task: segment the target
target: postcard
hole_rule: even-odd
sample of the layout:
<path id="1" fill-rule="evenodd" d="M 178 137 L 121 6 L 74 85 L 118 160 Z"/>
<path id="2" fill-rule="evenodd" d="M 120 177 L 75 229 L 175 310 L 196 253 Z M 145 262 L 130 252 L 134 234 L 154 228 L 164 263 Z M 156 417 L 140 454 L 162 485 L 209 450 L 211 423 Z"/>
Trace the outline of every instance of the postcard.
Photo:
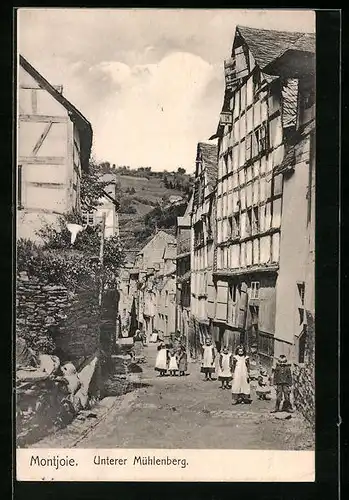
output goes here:
<path id="1" fill-rule="evenodd" d="M 315 482 L 315 216 L 316 197 L 315 118 L 315 14 L 313 10 L 19 8 L 17 14 L 16 250 L 16 472 L 18 481 L 222 481 Z"/>

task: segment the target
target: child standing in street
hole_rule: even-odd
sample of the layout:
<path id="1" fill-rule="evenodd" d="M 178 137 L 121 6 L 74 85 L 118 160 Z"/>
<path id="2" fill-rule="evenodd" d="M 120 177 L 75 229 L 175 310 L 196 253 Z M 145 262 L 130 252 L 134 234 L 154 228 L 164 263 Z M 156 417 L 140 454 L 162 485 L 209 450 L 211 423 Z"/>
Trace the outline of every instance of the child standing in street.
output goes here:
<path id="1" fill-rule="evenodd" d="M 292 411 L 292 406 L 290 401 L 290 397 L 292 384 L 292 377 L 291 366 L 288 362 L 287 357 L 283 354 L 281 354 L 278 359 L 275 367 L 273 371 L 273 382 L 276 387 L 276 404 L 274 409 L 271 413 L 275 413 L 280 411 L 280 406 L 283 399 L 283 403 L 281 411 L 290 412 Z"/>
<path id="2" fill-rule="evenodd" d="M 178 369 L 177 356 L 176 350 L 174 349 L 173 348 L 170 352 L 169 367 L 169 371 L 171 376 L 176 376 L 176 373 Z"/>
<path id="3" fill-rule="evenodd" d="M 251 403 L 250 394 L 250 386 L 249 371 L 250 367 L 249 362 L 249 358 L 246 353 L 246 350 L 244 346 L 238 346 L 233 357 L 233 374 L 232 393 L 233 405 L 241 403 L 249 404 Z"/>
<path id="4" fill-rule="evenodd" d="M 166 348 L 165 344 L 161 343 L 158 347 L 158 352 L 155 365 L 155 370 L 160 372 L 160 376 L 164 376 L 166 373 L 168 366 L 168 352 Z"/>
<path id="5" fill-rule="evenodd" d="M 188 366 L 187 357 L 187 353 L 185 347 L 182 345 L 180 348 L 178 356 L 178 364 L 179 376 L 185 376 L 186 371 L 187 373 Z"/>
<path id="6" fill-rule="evenodd" d="M 260 368 L 259 377 L 258 375 L 257 383 L 256 394 L 260 400 L 269 400 L 271 391 L 270 384 L 270 378 L 267 373 L 267 372 L 264 368 Z"/>
<path id="7" fill-rule="evenodd" d="M 232 379 L 232 353 L 228 351 L 228 347 L 224 346 L 220 354 L 219 359 L 219 365 L 218 378 L 221 382 L 221 389 L 227 389 L 231 388 L 230 383 Z"/>
<path id="8" fill-rule="evenodd" d="M 201 372 L 205 374 L 205 381 L 211 381 L 212 379 L 212 373 L 214 373 L 215 369 L 214 363 L 215 361 L 215 352 L 214 348 L 210 339 L 207 339 L 205 344 L 202 348 L 203 352 L 203 357 L 201 369 Z"/>

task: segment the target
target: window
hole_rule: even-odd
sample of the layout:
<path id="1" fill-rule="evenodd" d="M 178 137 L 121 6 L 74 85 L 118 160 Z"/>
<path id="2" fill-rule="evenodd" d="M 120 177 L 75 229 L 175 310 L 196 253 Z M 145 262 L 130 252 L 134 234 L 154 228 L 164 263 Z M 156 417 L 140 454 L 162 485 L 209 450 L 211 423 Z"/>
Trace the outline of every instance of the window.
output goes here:
<path id="1" fill-rule="evenodd" d="M 260 256 L 259 239 L 257 238 L 256 237 L 253 241 L 253 264 L 256 265 L 260 263 Z"/>
<path id="2" fill-rule="evenodd" d="M 233 238 L 233 217 L 229 217 L 228 220 L 229 226 L 228 230 L 229 234 L 228 233 L 229 238 Z"/>
<path id="3" fill-rule="evenodd" d="M 302 306 L 304 306 L 305 288 L 305 283 L 303 282 L 298 282 L 297 285 L 300 302 Z"/>
<path id="4" fill-rule="evenodd" d="M 267 150 L 267 140 L 266 125 L 264 124 L 254 132 L 255 136 L 255 147 L 257 150 L 257 154 L 264 152 Z"/>
<path id="5" fill-rule="evenodd" d="M 253 129 L 253 108 L 251 107 L 247 112 L 246 116 L 247 124 L 246 122 L 247 132 L 251 132 Z"/>
<path id="6" fill-rule="evenodd" d="M 281 224 L 281 213 L 282 203 L 280 198 L 276 199 L 275 199 L 272 204 L 273 208 L 272 221 L 272 227 L 275 228 L 279 228 Z"/>
<path id="7" fill-rule="evenodd" d="M 95 225 L 95 213 L 93 212 L 82 212 L 82 216 L 83 224 L 88 226 L 92 226 Z"/>
<path id="8" fill-rule="evenodd" d="M 252 165 L 251 165 L 246 168 L 246 182 L 248 182 L 252 180 Z"/>
<path id="9" fill-rule="evenodd" d="M 223 176 L 228 174 L 229 170 L 229 163 L 228 154 L 224 155 L 224 165 Z"/>
<path id="10" fill-rule="evenodd" d="M 245 170 L 243 169 L 242 168 L 239 172 L 239 182 L 240 186 L 244 185 L 245 183 Z"/>
<path id="11" fill-rule="evenodd" d="M 231 232 L 231 237 L 234 239 L 239 237 L 240 235 L 240 215 L 238 214 L 236 214 L 230 218 Z"/>
<path id="12" fill-rule="evenodd" d="M 259 181 L 258 179 L 253 182 L 253 202 L 254 204 L 258 204 L 260 200 L 259 195 Z"/>
<path id="13" fill-rule="evenodd" d="M 274 175 L 273 184 L 273 196 L 276 196 L 282 194 L 282 174 L 279 175 L 275 176 Z"/>
<path id="14" fill-rule="evenodd" d="M 252 209 L 249 209 L 248 211 L 247 209 L 246 227 L 246 235 L 249 236 L 251 235 L 252 223 Z"/>
<path id="15" fill-rule="evenodd" d="M 250 160 L 252 156 L 252 134 L 248 134 L 246 137 L 245 145 L 246 147 L 246 152 L 245 157 L 246 161 Z"/>
<path id="16" fill-rule="evenodd" d="M 252 183 L 250 183 L 246 185 L 246 206 L 249 207 L 252 205 Z"/>
<path id="17" fill-rule="evenodd" d="M 257 234 L 259 231 L 259 213 L 258 207 L 254 207 L 252 210 L 252 234 Z"/>
<path id="18" fill-rule="evenodd" d="M 228 154 L 228 172 L 231 173 L 233 169 L 233 163 L 232 154 L 232 150 L 230 150 Z"/>
<path id="19" fill-rule="evenodd" d="M 198 222 L 194 227 L 194 244 L 195 246 L 202 245 L 204 242 L 204 235 L 203 231 L 202 222 Z"/>
<path id="20" fill-rule="evenodd" d="M 255 71 L 253 74 L 253 92 L 254 94 L 257 93 L 260 87 L 261 83 L 260 73 L 259 71 Z"/>
<path id="21" fill-rule="evenodd" d="M 259 294 L 260 282 L 253 281 L 252 283 L 251 281 L 251 299 L 259 299 Z"/>
<path id="22" fill-rule="evenodd" d="M 299 339 L 299 343 L 298 362 L 300 363 L 304 363 L 305 361 L 305 354 L 307 338 L 307 326 L 305 325 L 303 325 L 303 327 L 301 335 Z"/>
<path id="23" fill-rule="evenodd" d="M 235 324 L 236 315 L 235 312 L 235 308 L 237 292 L 237 286 L 238 285 L 234 284 L 233 285 L 229 285 L 229 290 L 228 311 L 228 321 L 229 321 L 233 324 Z"/>
<path id="24" fill-rule="evenodd" d="M 17 174 L 17 209 L 19 210 L 23 209 L 22 198 L 22 165 L 18 165 Z"/>
<path id="25" fill-rule="evenodd" d="M 233 117 L 234 119 L 238 117 L 240 112 L 240 91 L 237 91 L 235 95 L 234 106 L 234 110 Z"/>
<path id="26" fill-rule="evenodd" d="M 235 145 L 232 151 L 232 159 L 233 165 L 232 163 L 232 168 L 234 172 L 238 169 L 239 159 L 239 146 L 237 145 L 236 147 Z"/>

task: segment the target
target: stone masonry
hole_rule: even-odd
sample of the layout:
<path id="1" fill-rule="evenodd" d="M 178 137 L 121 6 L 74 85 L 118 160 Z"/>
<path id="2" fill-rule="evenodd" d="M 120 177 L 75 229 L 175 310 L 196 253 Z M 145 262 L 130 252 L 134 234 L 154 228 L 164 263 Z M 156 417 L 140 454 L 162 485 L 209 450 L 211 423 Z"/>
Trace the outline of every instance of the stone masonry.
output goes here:
<path id="1" fill-rule="evenodd" d="M 99 346 L 100 309 L 98 303 L 98 290 L 79 291 L 74 294 L 70 292 L 64 287 L 40 282 L 39 280 L 22 275 L 17 280 L 16 320 L 17 336 L 22 336 L 28 341 L 29 345 L 35 349 L 52 353 L 55 349 L 61 360 L 65 360 L 89 356 L 96 352 Z"/>

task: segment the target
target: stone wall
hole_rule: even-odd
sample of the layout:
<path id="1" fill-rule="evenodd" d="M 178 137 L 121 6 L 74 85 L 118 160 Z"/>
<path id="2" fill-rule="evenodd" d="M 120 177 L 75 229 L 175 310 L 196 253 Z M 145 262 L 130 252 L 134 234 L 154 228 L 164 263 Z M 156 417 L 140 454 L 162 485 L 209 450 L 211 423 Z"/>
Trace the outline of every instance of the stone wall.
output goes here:
<path id="1" fill-rule="evenodd" d="M 293 372 L 293 383 L 294 403 L 296 407 L 313 426 L 315 425 L 315 392 L 314 367 L 308 364 L 295 364 Z"/>
<path id="2" fill-rule="evenodd" d="M 26 339 L 30 347 L 40 351 L 51 353 L 55 351 L 61 360 L 65 360 L 89 356 L 95 353 L 99 347 L 100 309 L 98 302 L 98 290 L 81 290 L 74 294 L 68 291 L 65 287 L 43 283 L 36 279 L 21 275 L 17 280 L 16 315 L 16 323 L 17 335 Z"/>
<path id="3" fill-rule="evenodd" d="M 16 330 L 17 336 L 23 337 L 27 342 L 29 346 L 42 352 L 52 353 L 55 346 L 51 334 L 58 330 L 66 318 L 69 304 L 69 300 L 68 293 L 65 287 L 45 284 L 34 278 L 29 279 L 24 273 L 17 278 L 16 301 Z"/>
<path id="4" fill-rule="evenodd" d="M 307 310 L 307 336 L 305 350 L 305 356 L 304 363 L 295 363 L 293 373 L 293 389 L 294 403 L 296 407 L 311 424 L 315 427 L 315 327 L 313 315 Z"/>

